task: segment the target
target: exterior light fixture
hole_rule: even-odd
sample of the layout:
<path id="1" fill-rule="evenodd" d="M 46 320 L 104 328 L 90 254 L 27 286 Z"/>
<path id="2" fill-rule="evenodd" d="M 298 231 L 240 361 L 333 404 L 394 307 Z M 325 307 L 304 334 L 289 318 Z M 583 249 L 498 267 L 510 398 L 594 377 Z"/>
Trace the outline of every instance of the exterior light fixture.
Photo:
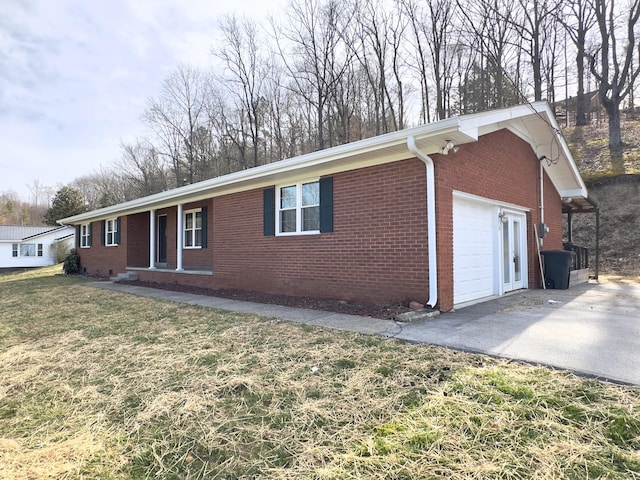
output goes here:
<path id="1" fill-rule="evenodd" d="M 453 153 L 457 153 L 459 149 L 451 140 L 447 140 L 445 146 L 441 149 L 441 153 L 444 155 L 448 155 L 449 151 L 453 151 Z"/>

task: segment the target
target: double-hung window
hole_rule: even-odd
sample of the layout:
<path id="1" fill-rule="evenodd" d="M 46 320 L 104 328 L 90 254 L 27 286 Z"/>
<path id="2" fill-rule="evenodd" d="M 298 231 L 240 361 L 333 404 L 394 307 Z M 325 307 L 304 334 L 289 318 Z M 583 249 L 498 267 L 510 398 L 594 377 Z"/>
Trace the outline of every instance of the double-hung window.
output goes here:
<path id="1" fill-rule="evenodd" d="M 190 210 L 184 212 L 184 248 L 201 248 L 203 245 L 203 213 L 201 208 L 198 209 Z"/>
<path id="2" fill-rule="evenodd" d="M 291 185 L 282 186 L 277 189 L 277 232 L 279 235 L 313 233 L 320 233 L 320 189 L 318 180 L 310 182 L 302 182 Z"/>
<path id="3" fill-rule="evenodd" d="M 17 243 L 13 243 L 12 246 L 12 257 L 14 257 L 14 258 L 19 256 L 18 254 L 19 250 L 19 246 Z"/>
<path id="4" fill-rule="evenodd" d="M 91 229 L 90 224 L 84 224 L 80 226 L 80 247 L 83 248 L 87 248 L 91 246 Z"/>
<path id="5" fill-rule="evenodd" d="M 117 219 L 110 219 L 105 221 L 105 246 L 114 246 L 118 245 L 118 241 L 119 237 L 118 232 L 118 223 Z"/>
<path id="6" fill-rule="evenodd" d="M 43 255 L 43 244 L 39 243 L 38 245 L 37 243 L 37 255 L 38 257 L 42 257 Z"/>

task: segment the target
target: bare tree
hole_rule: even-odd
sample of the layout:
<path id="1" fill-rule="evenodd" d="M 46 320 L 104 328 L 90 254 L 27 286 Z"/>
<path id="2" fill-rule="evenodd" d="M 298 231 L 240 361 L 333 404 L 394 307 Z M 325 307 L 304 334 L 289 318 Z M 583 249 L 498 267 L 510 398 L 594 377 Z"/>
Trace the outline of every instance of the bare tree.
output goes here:
<path id="1" fill-rule="evenodd" d="M 543 99 L 544 71 L 544 53 L 548 43 L 552 40 L 546 33 L 555 28 L 556 14 L 561 4 L 559 0 L 517 0 L 518 14 L 512 22 L 523 41 L 521 45 L 522 51 L 526 53 L 531 63 L 533 77 L 534 99 L 538 101 Z"/>
<path id="2" fill-rule="evenodd" d="M 264 101 L 264 94 L 269 77 L 269 57 L 262 52 L 264 44 L 258 36 L 257 27 L 252 21 L 246 18 L 239 19 L 235 16 L 225 16 L 221 23 L 221 29 L 224 36 L 224 44 L 219 48 L 213 50 L 214 54 L 221 59 L 224 65 L 226 74 L 221 83 L 235 100 L 238 120 L 247 126 L 240 129 L 245 132 L 251 144 L 251 160 L 246 166 L 256 166 L 262 163 L 259 158 L 260 150 L 260 135 L 263 130 L 266 105 Z"/>
<path id="3" fill-rule="evenodd" d="M 599 97 L 608 115 L 609 133 L 609 148 L 617 151 L 622 145 L 620 122 L 620 104 L 629 93 L 635 82 L 640 71 L 640 65 L 632 69 L 633 56 L 640 50 L 640 46 L 635 44 L 635 30 L 640 14 L 640 0 L 633 0 L 628 6 L 629 10 L 622 26 L 618 28 L 617 21 L 621 13 L 616 9 L 614 0 L 593 0 L 595 15 L 601 42 L 598 48 L 589 54 L 590 68 L 594 76 L 599 83 Z M 625 46 L 621 48 L 618 44 L 618 37 L 622 28 L 626 34 L 626 41 Z"/>
<path id="4" fill-rule="evenodd" d="M 563 13 L 558 17 L 558 21 L 562 24 L 569 35 L 576 49 L 576 71 L 577 87 L 576 126 L 587 125 L 586 110 L 586 101 L 584 88 L 585 72 L 585 60 L 587 53 L 587 35 L 596 22 L 594 5 L 591 0 L 568 0 L 565 4 Z"/>
<path id="5" fill-rule="evenodd" d="M 170 186 L 166 168 L 160 156 L 153 146 L 146 140 L 137 139 L 134 143 L 122 143 L 121 148 L 122 154 L 120 159 L 116 164 L 116 171 L 118 176 L 127 187 L 125 194 L 128 199 L 138 198 L 167 190 Z"/>
<path id="6" fill-rule="evenodd" d="M 464 19 L 463 30 L 467 33 L 466 40 L 469 50 L 477 52 L 477 58 L 472 60 L 475 66 L 472 70 L 472 77 L 468 80 L 466 89 L 462 94 L 464 98 L 463 105 L 463 112 L 467 113 L 490 108 L 502 108 L 513 101 L 512 96 L 507 94 L 510 82 L 513 88 L 518 89 L 520 84 L 520 70 L 517 66 L 513 69 L 515 78 L 510 79 L 508 72 L 513 56 L 518 61 L 516 33 L 513 27 L 515 14 L 512 1 L 506 0 L 487 0 L 482 3 L 465 2 L 457 0 L 458 8 Z"/>
<path id="7" fill-rule="evenodd" d="M 438 120 L 445 118 L 449 115 L 448 100 L 448 92 L 450 92 L 453 80 L 453 69 L 455 65 L 456 53 L 453 48 L 458 44 L 454 38 L 453 28 L 455 21 L 455 3 L 451 0 L 434 0 L 427 3 L 425 20 L 422 26 L 431 55 L 436 89 L 436 112 Z"/>
<path id="8" fill-rule="evenodd" d="M 426 42 L 423 33 L 422 24 L 420 20 L 421 16 L 421 12 L 417 0 L 400 0 L 404 11 L 409 20 L 409 26 L 412 32 L 413 48 L 415 56 L 412 63 L 417 71 L 420 84 L 421 103 L 420 104 L 420 121 L 423 123 L 431 123 L 430 102 L 430 98 L 428 60 L 428 54 Z"/>
<path id="9" fill-rule="evenodd" d="M 207 121 L 205 106 L 206 100 L 206 80 L 203 73 L 197 69 L 181 65 L 164 80 L 160 97 L 156 99 L 151 99 L 143 118 L 146 123 L 152 129 L 160 143 L 158 153 L 167 157 L 171 160 L 177 185 L 189 184 L 205 179 L 198 176 L 198 161 L 202 161 L 197 150 L 197 146 L 194 140 L 197 136 L 197 132 Z"/>
<path id="10" fill-rule="evenodd" d="M 81 192 L 85 204 L 90 211 L 104 206 L 101 201 L 103 194 L 100 188 L 100 182 L 97 174 L 89 174 L 74 179 L 69 185 Z M 110 170 L 109 176 L 113 176 Z"/>
<path id="11" fill-rule="evenodd" d="M 384 133 L 404 127 L 404 90 L 401 72 L 404 62 L 401 58 L 401 46 L 406 23 L 405 17 L 398 10 L 385 8 L 384 4 L 377 0 L 356 0 L 353 4 L 353 27 L 350 32 L 343 32 L 343 37 L 352 54 L 357 59 L 362 71 L 370 86 L 373 99 L 375 126 L 375 134 Z M 353 70 L 350 75 L 357 75 Z"/>
<path id="12" fill-rule="evenodd" d="M 327 122 L 326 114 L 336 83 L 340 81 L 349 64 L 350 58 L 347 54 L 347 50 L 341 39 L 339 22 L 345 20 L 344 5 L 336 0 L 327 0 L 323 3 L 319 0 L 290 0 L 284 25 L 272 25 L 275 32 L 280 57 L 291 79 L 290 89 L 305 100 L 310 107 L 307 112 L 308 134 L 316 149 L 323 149 L 332 144 L 325 141 L 325 133 L 330 127 Z"/>

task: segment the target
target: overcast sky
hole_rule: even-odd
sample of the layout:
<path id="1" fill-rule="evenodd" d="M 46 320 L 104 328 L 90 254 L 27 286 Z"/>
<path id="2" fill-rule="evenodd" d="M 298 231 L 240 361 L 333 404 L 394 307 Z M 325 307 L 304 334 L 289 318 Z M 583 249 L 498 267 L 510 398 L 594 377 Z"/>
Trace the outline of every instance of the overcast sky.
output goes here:
<path id="1" fill-rule="evenodd" d="M 253 16 L 257 20 L 281 8 L 285 0 L 42 0 L 0 0 L 0 192 L 15 191 L 24 200 L 30 200 L 29 186 L 37 179 L 44 185 L 56 188 L 118 159 L 120 140 L 129 140 L 144 131 L 140 118 L 148 98 L 157 94 L 165 76 L 180 63 L 205 67 L 214 63 L 209 51 L 216 41 L 218 21 L 222 15 L 233 12 Z"/>

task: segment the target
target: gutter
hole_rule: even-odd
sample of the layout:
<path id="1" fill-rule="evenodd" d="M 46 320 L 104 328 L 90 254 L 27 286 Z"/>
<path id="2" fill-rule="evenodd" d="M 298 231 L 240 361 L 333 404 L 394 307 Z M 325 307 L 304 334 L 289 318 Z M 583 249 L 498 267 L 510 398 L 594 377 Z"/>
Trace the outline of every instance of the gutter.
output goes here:
<path id="1" fill-rule="evenodd" d="M 414 136 L 407 136 L 407 146 L 408 150 L 424 163 L 426 168 L 426 186 L 427 208 L 427 231 L 428 243 L 429 265 L 429 299 L 425 304 L 434 309 L 438 299 L 437 270 L 436 228 L 435 189 L 435 177 L 433 160 L 418 149 Z"/>

